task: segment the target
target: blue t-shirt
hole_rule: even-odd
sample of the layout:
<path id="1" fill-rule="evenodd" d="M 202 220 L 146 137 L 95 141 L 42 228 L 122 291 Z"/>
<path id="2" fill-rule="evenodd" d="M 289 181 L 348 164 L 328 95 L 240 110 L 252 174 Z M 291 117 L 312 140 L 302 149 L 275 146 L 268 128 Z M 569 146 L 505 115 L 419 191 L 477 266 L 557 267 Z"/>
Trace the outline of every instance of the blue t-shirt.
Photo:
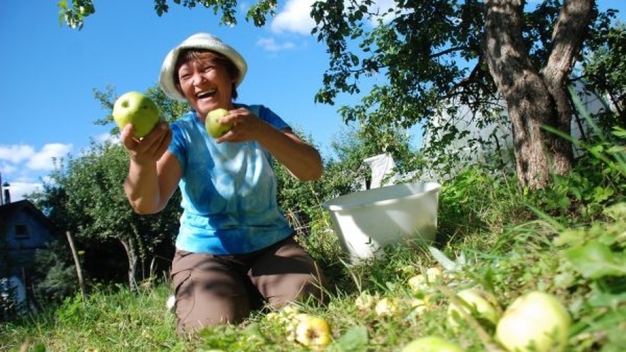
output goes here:
<path id="1" fill-rule="evenodd" d="M 262 249 L 290 236 L 293 231 L 277 203 L 276 190 L 277 186 L 269 153 L 256 141 L 237 143 L 226 142 L 218 144 L 208 133 L 193 109 L 171 124 L 173 139 L 168 149 L 179 161 L 182 171 L 179 187 L 182 193 L 182 203 L 183 213 L 180 220 L 180 227 L 176 242 L 177 249 L 198 253 L 209 253 L 217 255 L 243 254 Z M 249 106 L 235 103 L 236 108 L 245 107 L 278 130 L 290 128 L 283 120 L 268 108 L 260 105 Z"/>

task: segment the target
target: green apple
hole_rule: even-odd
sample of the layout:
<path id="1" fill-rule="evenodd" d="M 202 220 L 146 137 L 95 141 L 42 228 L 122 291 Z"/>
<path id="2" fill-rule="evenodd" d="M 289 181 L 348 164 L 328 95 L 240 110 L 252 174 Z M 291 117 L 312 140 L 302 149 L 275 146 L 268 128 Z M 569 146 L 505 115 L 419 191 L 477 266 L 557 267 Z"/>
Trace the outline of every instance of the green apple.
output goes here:
<path id="1" fill-rule="evenodd" d="M 132 124 L 134 131 L 134 136 L 141 139 L 150 133 L 160 120 L 160 116 L 159 109 L 155 103 L 147 96 L 139 92 L 132 91 L 124 94 L 115 101 L 112 114 L 115 121 L 121 131 L 128 123 Z"/>
<path id="2" fill-rule="evenodd" d="M 218 108 L 209 112 L 206 117 L 205 122 L 205 126 L 208 133 L 214 138 L 218 138 L 220 137 L 232 129 L 233 125 L 229 123 L 230 124 L 224 124 L 220 123 L 220 119 L 228 114 L 227 110 L 222 108 Z"/>
<path id="3" fill-rule="evenodd" d="M 501 308 L 496 298 L 487 292 L 477 288 L 470 288 L 458 292 L 456 296 L 462 304 L 462 306 L 452 303 L 448 306 L 448 322 L 453 329 L 457 329 L 460 325 L 460 321 L 462 321 L 463 317 L 460 310 L 470 314 L 479 321 L 482 325 L 487 324 L 492 328 L 496 326 L 503 313 Z"/>
<path id="4" fill-rule="evenodd" d="M 569 329 L 571 325 L 571 318 L 567 310 L 557 298 L 551 294 L 538 291 L 532 291 L 515 299 L 505 311 L 496 329 L 496 339 L 509 351 L 525 352 L 530 351 L 540 352 L 549 351 L 563 351 L 566 347 Z"/>
<path id="5" fill-rule="evenodd" d="M 436 336 L 428 336 L 415 339 L 401 349 L 400 352 L 463 352 L 463 349 L 457 344 Z"/>

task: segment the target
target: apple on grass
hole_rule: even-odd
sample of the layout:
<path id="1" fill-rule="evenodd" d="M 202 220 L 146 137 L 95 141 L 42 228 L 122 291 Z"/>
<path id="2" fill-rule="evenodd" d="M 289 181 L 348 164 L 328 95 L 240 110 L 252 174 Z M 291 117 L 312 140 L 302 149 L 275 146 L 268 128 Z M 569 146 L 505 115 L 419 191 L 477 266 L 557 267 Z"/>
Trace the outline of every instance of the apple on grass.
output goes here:
<path id="1" fill-rule="evenodd" d="M 155 103 L 148 97 L 142 93 L 136 91 L 132 91 L 124 94 L 115 101 L 112 114 L 114 120 L 121 130 L 128 124 L 133 125 L 134 135 L 137 138 L 142 138 L 150 133 L 160 120 L 160 116 L 159 109 Z"/>
<path id="2" fill-rule="evenodd" d="M 332 335 L 329 323 L 324 319 L 320 317 L 301 313 L 296 316 L 294 320 L 295 328 L 295 341 L 307 347 L 320 347 L 327 346 L 332 340 Z"/>
<path id="3" fill-rule="evenodd" d="M 430 289 L 429 288 L 429 287 L 427 279 L 423 274 L 418 274 L 408 279 L 408 285 L 410 288 L 412 292 L 418 292 L 426 290 Z"/>
<path id="4" fill-rule="evenodd" d="M 487 292 L 477 288 L 472 288 L 458 291 L 456 297 L 462 305 L 451 303 L 448 308 L 448 324 L 454 329 L 458 329 L 464 318 L 460 311 L 470 314 L 482 324 L 480 325 L 489 324 L 491 328 L 495 327 L 502 315 L 502 310 L 497 300 L 494 296 Z"/>
<path id="5" fill-rule="evenodd" d="M 207 114 L 205 121 L 205 126 L 208 133 L 214 138 L 219 138 L 232 129 L 233 125 L 229 123 L 227 124 L 220 123 L 220 119 L 228 114 L 228 110 L 223 108 L 219 108 L 211 111 Z"/>
<path id="6" fill-rule="evenodd" d="M 417 338 L 402 348 L 401 352 L 463 352 L 463 349 L 457 344 L 437 336 L 427 336 L 425 337 Z"/>
<path id="7" fill-rule="evenodd" d="M 443 275 L 441 268 L 437 267 L 431 267 L 427 269 L 426 273 L 426 277 L 429 284 L 437 283 L 438 282 L 442 279 Z"/>
<path id="8" fill-rule="evenodd" d="M 567 310 L 556 297 L 548 293 L 537 291 L 532 291 L 515 299 L 505 311 L 496 328 L 496 338 L 508 351 L 525 352 L 531 352 L 564 351 L 567 343 L 569 329 L 571 325 L 571 318 Z"/>
<path id="9" fill-rule="evenodd" d="M 396 315 L 399 309 L 399 303 L 396 299 L 388 297 L 384 297 L 376 303 L 375 308 L 376 315 L 380 317 L 386 317 L 384 316 L 390 317 Z"/>

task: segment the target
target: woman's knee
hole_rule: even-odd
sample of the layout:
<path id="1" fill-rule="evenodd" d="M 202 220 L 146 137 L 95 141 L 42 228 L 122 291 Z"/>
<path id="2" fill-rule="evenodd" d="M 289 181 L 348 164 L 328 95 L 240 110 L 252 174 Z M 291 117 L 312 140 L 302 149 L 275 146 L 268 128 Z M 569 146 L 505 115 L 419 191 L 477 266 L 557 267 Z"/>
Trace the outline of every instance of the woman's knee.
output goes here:
<path id="1" fill-rule="evenodd" d="M 246 289 L 239 274 L 230 270 L 218 261 L 208 257 L 198 256 L 197 260 L 189 261 L 194 265 L 181 267 L 177 265 L 172 274 L 176 297 L 175 310 L 178 322 L 176 330 L 180 333 L 189 332 L 210 326 L 226 323 L 239 323 L 249 316 L 250 306 Z"/>

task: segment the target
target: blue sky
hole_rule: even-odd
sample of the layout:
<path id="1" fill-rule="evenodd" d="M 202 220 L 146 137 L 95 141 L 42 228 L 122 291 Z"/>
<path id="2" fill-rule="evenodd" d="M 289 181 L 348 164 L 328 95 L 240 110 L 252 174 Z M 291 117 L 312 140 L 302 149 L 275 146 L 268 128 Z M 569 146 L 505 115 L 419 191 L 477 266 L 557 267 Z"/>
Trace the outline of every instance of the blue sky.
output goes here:
<path id="1" fill-rule="evenodd" d="M 328 65 L 327 49 L 309 33 L 314 23 L 308 16 L 311 0 L 295 0 L 279 1 L 278 14 L 265 27 L 257 28 L 242 19 L 236 27 L 221 26 L 212 11 L 199 7 L 191 10 L 171 3 L 170 11 L 159 18 L 153 9 L 153 0 L 95 0 L 96 13 L 87 19 L 81 31 L 59 25 L 57 1 L 2 0 L 0 7 L 0 44 L 4 50 L 0 58 L 0 171 L 3 182 L 9 182 L 13 201 L 21 199 L 23 194 L 35 190 L 53 168 L 53 158 L 63 158 L 69 153 L 75 156 L 88 147 L 91 140 L 102 140 L 113 126 L 95 126 L 94 121 L 108 114 L 93 97 L 93 89 L 105 90 L 108 85 L 114 85 L 118 94 L 133 90 L 143 91 L 156 84 L 162 60 L 170 49 L 191 34 L 202 31 L 213 33 L 237 49 L 248 62 L 249 70 L 244 82 L 239 89 L 239 101 L 252 104 L 261 103 L 270 107 L 289 123 L 311 135 L 325 153 L 331 141 L 341 132 L 343 124 L 336 110 L 343 103 L 349 103 L 347 96 L 335 106 L 315 104 L 313 99 L 322 82 L 322 75 Z M 622 9 L 619 17 L 624 22 L 626 7 L 623 0 L 599 0 L 600 6 Z M 244 10 L 247 2 L 239 2 Z"/>

